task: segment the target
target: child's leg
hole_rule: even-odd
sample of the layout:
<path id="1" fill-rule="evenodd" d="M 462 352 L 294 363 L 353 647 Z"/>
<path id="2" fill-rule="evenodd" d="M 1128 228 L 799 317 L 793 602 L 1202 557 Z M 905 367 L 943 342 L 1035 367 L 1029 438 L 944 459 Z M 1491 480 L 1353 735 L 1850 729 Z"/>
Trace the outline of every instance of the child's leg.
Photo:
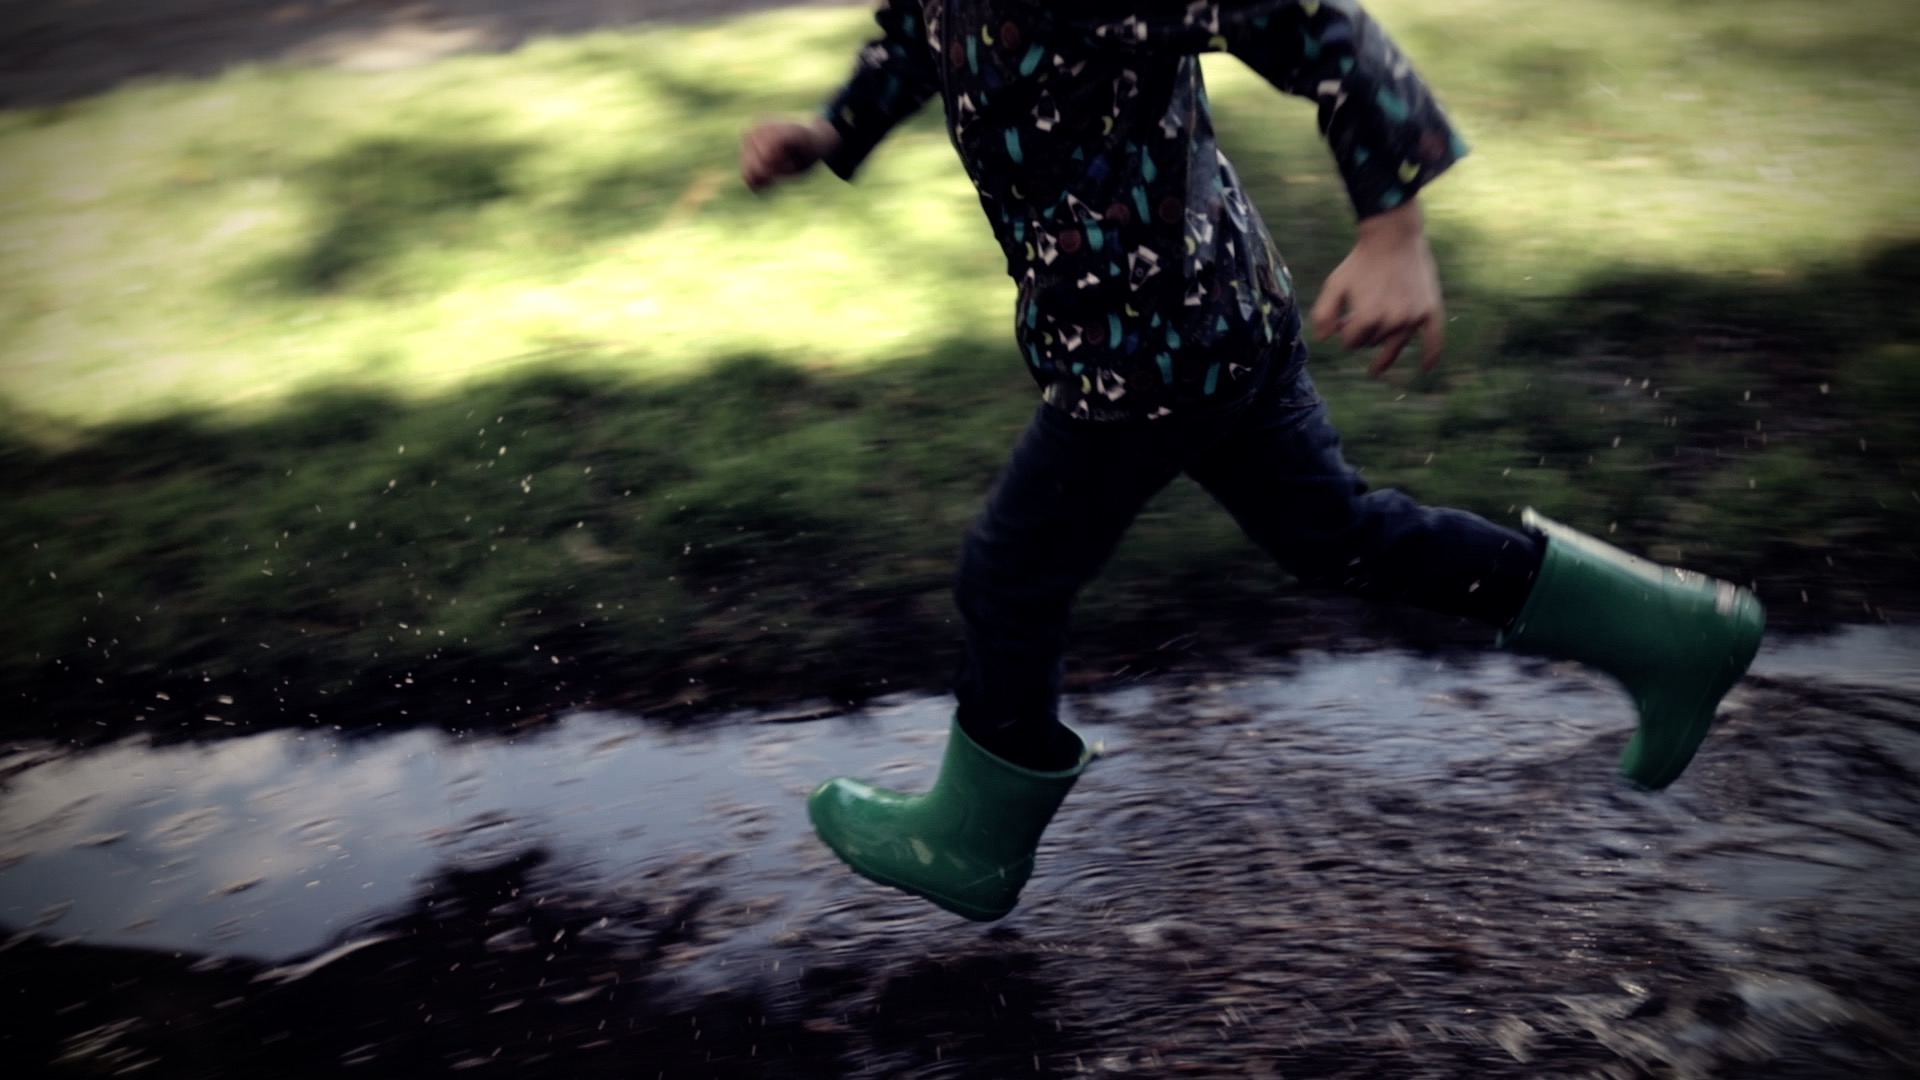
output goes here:
<path id="1" fill-rule="evenodd" d="M 1661 788 L 1680 776 L 1708 732 L 1717 704 L 1747 669 L 1761 641 L 1765 615 L 1748 591 L 1696 574 L 1647 562 L 1529 512 L 1528 533 L 1506 529 L 1464 512 L 1424 507 L 1396 491 L 1371 492 L 1339 455 L 1339 439 L 1304 373 L 1261 397 L 1230 436 L 1197 457 L 1188 470 L 1233 513 L 1249 534 L 1303 580 L 1471 617 L 1501 629 L 1500 643 L 1506 647 L 1589 664 L 1618 678 L 1634 701 L 1640 726 L 1621 757 L 1621 773 L 1644 787 Z"/>
<path id="2" fill-rule="evenodd" d="M 1076 594 L 1103 566 L 1144 503 L 1178 474 L 1184 461 L 1217 437 L 1240 404 L 1201 420 L 1110 423 L 1072 419 L 1045 405 L 1038 410 L 981 514 L 966 534 L 954 594 L 963 619 L 964 657 L 955 685 L 960 727 L 985 749 L 1033 769 L 1057 768 L 1080 748 L 1078 741 L 1058 723 L 1056 711 L 1069 614 Z"/>
<path id="3" fill-rule="evenodd" d="M 905 794 L 847 778 L 829 779 L 808 797 L 809 816 L 822 840 L 856 872 L 975 920 L 997 919 L 1012 909 L 1033 867 L 1040 836 L 1087 763 L 1085 744 L 1056 719 L 1056 705 L 1068 614 L 1078 589 L 1100 569 L 1145 500 L 1171 480 L 1186 457 L 1218 436 L 1218 419 L 1168 425 L 1075 421 L 1043 405 L 1023 437 L 980 517 L 968 533 L 956 582 L 966 650 L 957 688 L 960 705 L 939 776 L 923 794 Z"/>
<path id="4" fill-rule="evenodd" d="M 1520 612 L 1539 566 L 1542 550 L 1539 539 L 1462 511 L 1424 506 L 1397 490 L 1372 491 L 1342 457 L 1339 436 L 1303 368 L 1295 379 L 1282 379 L 1267 388 L 1230 435 L 1191 462 L 1187 471 L 1227 508 L 1250 536 L 1300 580 L 1376 599 L 1405 602 L 1436 611 L 1467 616 L 1499 628 Z"/>

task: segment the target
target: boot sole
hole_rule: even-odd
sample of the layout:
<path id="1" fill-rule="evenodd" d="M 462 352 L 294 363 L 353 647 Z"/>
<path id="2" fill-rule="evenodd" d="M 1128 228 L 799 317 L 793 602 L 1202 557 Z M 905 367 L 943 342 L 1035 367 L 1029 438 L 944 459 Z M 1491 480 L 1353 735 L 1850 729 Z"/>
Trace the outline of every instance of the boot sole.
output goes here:
<path id="1" fill-rule="evenodd" d="M 849 870 L 876 884 L 899 890 L 908 896 L 918 897 L 954 915 L 977 922 L 989 922 L 1006 917 L 1018 904 L 1018 900 L 1003 907 L 984 907 L 909 884 L 888 874 L 863 867 L 850 855 L 828 839 L 829 828 L 825 828 L 811 800 L 806 805 L 806 819 L 814 824 L 814 835 Z"/>
<path id="2" fill-rule="evenodd" d="M 989 922 L 998 920 L 1011 912 L 1016 904 L 994 909 L 980 907 L 918 887 L 863 866 L 820 834 L 819 822 L 815 821 L 816 835 L 843 864 L 860 876 L 874 883 L 897 890 L 927 901 L 951 913 L 976 922 Z"/>

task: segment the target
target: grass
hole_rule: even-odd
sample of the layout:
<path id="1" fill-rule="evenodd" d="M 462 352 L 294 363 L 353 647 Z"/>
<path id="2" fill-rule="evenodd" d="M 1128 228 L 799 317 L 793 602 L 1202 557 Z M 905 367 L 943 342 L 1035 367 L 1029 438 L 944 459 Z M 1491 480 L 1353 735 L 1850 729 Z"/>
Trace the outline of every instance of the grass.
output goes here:
<path id="1" fill-rule="evenodd" d="M 946 580 L 959 537 L 1033 398 L 1007 337 L 1011 295 L 973 195 L 930 114 L 897 134 L 850 187 L 823 177 L 756 199 L 731 178 L 737 131 L 757 113 L 805 111 L 836 82 L 868 24 L 859 12 L 813 10 L 576 38 L 383 74 L 258 67 L 203 81 L 157 81 L 71 104 L 0 114 L 0 452 L 9 469 L 0 685 L 37 729 L 141 718 L 179 730 L 290 719 L 430 718 L 455 725 L 591 695 L 708 705 L 936 684 L 954 657 Z M 1437 14 L 1405 2 L 1373 5 L 1445 98 L 1476 152 L 1425 198 L 1451 295 L 1450 359 L 1438 374 L 1371 383 L 1337 351 L 1319 356 L 1315 374 L 1368 477 L 1503 519 L 1530 504 L 1637 549 L 1751 581 L 1786 622 L 1911 611 L 1920 505 L 1920 335 L 1909 301 L 1920 281 L 1920 214 L 1907 189 L 1920 74 L 1898 61 L 1920 32 L 1882 4 L 1579 2 L 1511 17 L 1511 6 L 1475 0 Z M 1083 609 L 1078 661 L 1089 674 L 1165 662 L 1156 645 L 1290 637 L 1270 620 L 1317 611 L 1186 484 L 1152 504 Z M 1318 282 L 1351 238 L 1344 201 L 1304 103 L 1281 98 L 1228 60 L 1208 65 L 1222 136 L 1304 286 Z"/>

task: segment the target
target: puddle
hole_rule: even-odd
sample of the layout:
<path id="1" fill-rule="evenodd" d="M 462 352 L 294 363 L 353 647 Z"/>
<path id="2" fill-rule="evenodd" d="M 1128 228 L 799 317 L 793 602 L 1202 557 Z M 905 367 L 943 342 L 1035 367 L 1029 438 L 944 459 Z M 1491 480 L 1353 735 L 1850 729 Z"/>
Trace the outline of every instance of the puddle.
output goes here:
<path id="1" fill-rule="evenodd" d="M 1920 693 L 1920 626 L 1850 626 L 1828 635 L 1798 639 L 1785 643 L 1769 641 L 1758 656 L 1752 669 L 1754 674 L 1782 678 L 1799 678 Z"/>
<path id="2" fill-rule="evenodd" d="M 373 738 L 291 730 L 167 747 L 132 740 L 73 754 L 24 746 L 0 761 L 0 954 L 49 1010 L 35 1051 L 113 1071 L 144 1060 L 159 1075 L 182 1059 L 152 1001 L 101 987 L 164 986 L 202 1004 L 214 1028 L 258 1043 L 298 999 L 337 1000 L 371 977 L 367 1046 L 301 1036 L 347 1063 L 414 1061 L 424 1038 L 392 1017 L 456 986 L 467 1006 L 431 1011 L 470 1042 L 492 1036 L 495 1010 L 527 1017 L 523 1040 L 494 1055 L 463 1042 L 443 1057 L 523 1065 L 564 1032 L 576 1066 L 644 1037 L 659 1075 L 953 1075 L 1194 1074 L 1346 1075 L 1314 1063 L 1436 1054 L 1425 1076 L 1512 1075 L 1629 1065 L 1703 1076 L 1759 1053 L 1867 1077 L 1915 1062 L 1911 1003 L 1920 998 L 1919 634 L 1871 627 L 1766 649 L 1687 777 L 1665 794 L 1630 791 L 1611 774 L 1631 722 L 1623 693 L 1582 670 L 1489 652 L 1438 659 L 1394 652 L 1308 656 L 1266 670 L 1142 683 L 1069 701 L 1070 721 L 1105 749 L 1051 829 L 1025 904 L 996 928 L 970 925 L 845 874 L 810 836 L 802 800 L 820 778 L 848 772 L 914 790 L 930 781 L 951 709 L 942 697 L 898 697 L 837 719 L 789 724 L 745 714 L 689 730 L 613 713 L 579 713 L 524 737 L 463 737 L 427 729 Z M 754 1018 L 783 1032 L 786 1066 L 762 1059 Z M 725 1054 L 698 1040 L 700 1023 L 737 1025 Z"/>
<path id="3" fill-rule="evenodd" d="M 152 747 L 136 740 L 27 767 L 11 779 L 0 807 L 0 926 L 35 929 L 68 940 L 277 960 L 316 951 L 385 911 L 398 907 L 448 868 L 481 867 L 536 848 L 583 877 L 609 886 L 651 866 L 699 863 L 779 910 L 808 898 L 829 869 L 811 837 L 802 802 L 813 784 L 836 772 L 847 771 L 909 788 L 926 783 L 943 744 L 948 703 L 929 698 L 877 706 L 847 720 L 804 724 L 725 723 L 710 729 L 667 730 L 621 714 L 579 713 L 529 737 L 465 739 L 430 729 L 371 739 L 285 730 L 212 743 Z"/>

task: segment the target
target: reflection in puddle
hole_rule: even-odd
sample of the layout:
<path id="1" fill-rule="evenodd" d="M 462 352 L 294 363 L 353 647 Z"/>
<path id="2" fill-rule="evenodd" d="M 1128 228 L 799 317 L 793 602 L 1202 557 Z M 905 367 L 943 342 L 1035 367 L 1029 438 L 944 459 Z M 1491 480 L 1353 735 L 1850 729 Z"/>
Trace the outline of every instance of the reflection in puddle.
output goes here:
<path id="1" fill-rule="evenodd" d="M 1768 642 L 1755 660 L 1753 674 L 1781 678 L 1802 678 L 1920 693 L 1920 626 L 1850 626 L 1820 637 L 1795 640 L 1788 643 Z"/>
<path id="2" fill-rule="evenodd" d="M 833 769 L 851 769 L 906 785 L 923 781 L 945 721 L 944 704 L 931 699 L 877 708 L 855 725 L 726 724 L 711 730 L 668 732 L 623 716 L 582 712 L 536 735 L 511 739 L 466 739 L 427 729 L 383 738 L 350 738 L 287 730 L 207 744 L 152 747 L 136 740 L 47 762 L 14 777 L 0 809 L 0 846 L 16 860 L 0 873 L 0 922 L 17 928 L 37 923 L 84 941 L 280 958 L 320 949 L 358 921 L 401 904 L 443 866 L 480 866 L 532 848 L 551 852 L 579 871 L 612 882 L 651 862 L 731 861 L 735 880 L 776 895 L 805 890 L 801 871 L 819 862 L 810 849 L 802 801 L 808 788 Z"/>

